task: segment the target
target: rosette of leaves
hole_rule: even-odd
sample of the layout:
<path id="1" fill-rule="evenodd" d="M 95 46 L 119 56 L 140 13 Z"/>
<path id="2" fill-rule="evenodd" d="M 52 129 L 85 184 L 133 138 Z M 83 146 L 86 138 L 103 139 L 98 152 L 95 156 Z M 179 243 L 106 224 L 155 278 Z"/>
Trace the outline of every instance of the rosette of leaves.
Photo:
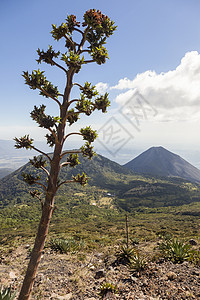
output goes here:
<path id="1" fill-rule="evenodd" d="M 132 258 L 134 257 L 135 253 L 135 248 L 131 247 L 127 247 L 127 245 L 123 245 L 120 250 L 116 255 L 117 257 L 117 261 L 120 263 L 125 264 L 129 264 Z"/>
<path id="2" fill-rule="evenodd" d="M 84 63 L 84 57 L 81 58 L 80 55 L 77 54 L 72 51 L 69 51 L 69 53 L 66 53 L 62 54 L 62 58 L 61 58 L 66 64 L 69 68 L 73 68 L 76 74 L 77 73 L 80 71 L 81 67 Z"/>
<path id="3" fill-rule="evenodd" d="M 167 260 L 170 260 L 175 263 L 181 263 L 190 259 L 191 253 L 191 245 L 187 243 L 185 243 L 174 238 L 170 239 L 167 239 L 160 244 L 159 247 L 159 248 L 161 252 Z"/>
<path id="4" fill-rule="evenodd" d="M 100 292 L 99 294 L 102 299 L 109 294 L 117 294 L 118 292 L 117 285 L 112 284 L 114 283 L 105 282 L 100 288 Z"/>
<path id="5" fill-rule="evenodd" d="M 0 300 L 14 300 L 16 295 L 16 292 L 12 293 L 11 286 L 8 288 L 7 287 L 5 288 L 1 287 L 0 292 Z"/>
<path id="6" fill-rule="evenodd" d="M 31 138 L 29 138 L 29 135 L 26 135 L 20 138 L 14 138 L 14 140 L 16 144 L 15 143 L 15 148 L 18 149 L 24 148 L 28 150 L 28 149 L 32 149 L 33 141 L 35 141 Z"/>
<path id="7" fill-rule="evenodd" d="M 91 146 L 92 145 L 88 142 L 86 142 L 85 145 L 80 148 L 83 156 L 86 157 L 88 157 L 90 159 L 95 155 L 95 151 L 94 153 L 93 148 L 95 147 Z"/>
<path id="8" fill-rule="evenodd" d="M 78 182 L 79 183 L 83 186 L 85 186 L 87 183 L 88 178 L 86 174 L 83 172 L 82 175 L 79 174 L 76 176 L 71 177 L 73 178 L 74 182 Z"/>
<path id="9" fill-rule="evenodd" d="M 77 241 L 77 240 L 73 238 L 61 239 L 55 238 L 57 239 L 51 239 L 49 243 L 50 248 L 54 251 L 62 254 L 65 253 L 75 253 L 79 250 L 84 248 L 85 246 L 85 244 L 83 240 L 81 240 Z"/>
<path id="10" fill-rule="evenodd" d="M 97 95 L 98 95 L 98 93 L 95 87 L 96 86 L 91 86 L 91 83 L 90 83 L 86 81 L 83 87 L 81 85 L 80 89 L 83 95 L 87 97 L 89 99 L 91 99 Z"/>
<path id="11" fill-rule="evenodd" d="M 30 173 L 22 173 L 22 178 L 23 176 L 24 181 L 30 185 L 36 184 L 39 179 L 40 181 L 40 176 L 34 176 Z"/>
<path id="12" fill-rule="evenodd" d="M 39 127 L 42 127 L 48 129 L 53 127 L 56 126 L 59 121 L 59 117 L 54 117 L 45 114 L 45 110 L 46 106 L 45 105 L 41 105 L 39 108 L 36 106 L 34 106 L 34 110 L 30 113 L 32 119 L 36 121 L 39 125 Z"/>
<path id="13" fill-rule="evenodd" d="M 147 261 L 143 255 L 136 249 L 135 250 L 133 254 L 130 259 L 129 264 L 130 270 L 134 272 L 139 272 L 143 270 L 144 270 L 147 265 Z"/>
<path id="14" fill-rule="evenodd" d="M 92 130 L 90 126 L 88 126 L 86 127 L 81 129 L 80 132 L 82 135 L 84 140 L 88 141 L 90 143 L 94 142 L 94 141 L 97 137 L 98 136 L 96 130 Z"/>
<path id="15" fill-rule="evenodd" d="M 78 154 L 70 154 L 68 158 L 67 159 L 68 164 L 69 162 L 70 167 L 74 167 L 78 165 L 79 163 L 80 165 L 79 158 Z"/>

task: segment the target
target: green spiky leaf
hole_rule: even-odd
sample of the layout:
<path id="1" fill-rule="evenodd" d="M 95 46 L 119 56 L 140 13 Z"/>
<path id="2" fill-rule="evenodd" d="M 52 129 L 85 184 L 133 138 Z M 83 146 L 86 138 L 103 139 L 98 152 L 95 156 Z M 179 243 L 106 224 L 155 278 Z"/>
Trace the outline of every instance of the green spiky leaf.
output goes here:
<path id="1" fill-rule="evenodd" d="M 84 83 L 86 84 L 82 87 L 80 87 L 80 91 L 81 90 L 83 95 L 87 97 L 89 99 L 93 99 L 91 98 L 95 96 L 98 95 L 98 93 L 96 89 L 95 90 L 95 86 L 91 86 L 91 83 L 87 82 Z"/>
<path id="2" fill-rule="evenodd" d="M 26 135 L 20 138 L 19 139 L 15 137 L 14 140 L 16 142 L 15 147 L 17 149 L 24 148 L 28 150 L 28 149 L 32 149 L 33 143 L 34 140 L 30 138 L 29 139 L 29 135 Z"/>
<path id="3" fill-rule="evenodd" d="M 88 126 L 86 127 L 81 129 L 80 132 L 82 135 L 84 140 L 87 140 L 89 143 L 94 142 L 94 141 L 97 137 L 98 136 L 96 130 L 92 130 L 90 126 Z"/>
<path id="4" fill-rule="evenodd" d="M 7 287 L 5 288 L 1 287 L 0 292 L 0 300 L 14 300 L 15 297 L 17 292 L 15 291 L 12 295 L 11 287 L 11 285 L 8 289 Z"/>
<path id="5" fill-rule="evenodd" d="M 94 108 L 94 109 L 101 110 L 102 110 L 103 113 L 107 112 L 107 108 L 110 106 L 110 102 L 108 98 L 108 93 L 105 93 L 105 95 L 102 95 L 95 99 Z"/>
<path id="6" fill-rule="evenodd" d="M 67 121 L 69 124 L 70 125 L 71 125 L 76 122 L 78 121 L 79 117 L 79 113 L 78 113 L 74 111 L 76 110 L 72 109 L 68 111 L 67 120 Z"/>
<path id="7" fill-rule="evenodd" d="M 83 175 L 78 174 L 77 176 L 72 176 L 72 177 L 74 181 L 79 183 L 83 186 L 85 186 L 87 183 L 88 178 L 86 174 L 84 173 L 81 174 Z"/>
<path id="8" fill-rule="evenodd" d="M 22 176 L 24 179 L 24 181 L 30 185 L 32 185 L 36 183 L 40 178 L 40 176 L 34 176 L 29 173 L 24 173 L 23 171 Z"/>
<path id="9" fill-rule="evenodd" d="M 80 148 L 81 151 L 83 156 L 86 157 L 88 157 L 90 159 L 95 155 L 95 151 L 94 153 L 93 148 L 95 147 L 91 146 L 92 145 L 88 142 L 86 142 L 86 144 Z"/>
<path id="10" fill-rule="evenodd" d="M 31 159 L 29 160 L 32 165 L 36 168 L 40 168 L 45 166 L 46 164 L 46 160 L 41 156 L 38 157 L 34 156 L 33 159 Z"/>
<path id="11" fill-rule="evenodd" d="M 88 117 L 93 111 L 93 106 L 91 100 L 85 98 L 83 94 L 81 94 L 81 99 L 77 101 L 76 106 L 75 106 L 77 110 L 81 113 L 85 113 Z"/>
<path id="12" fill-rule="evenodd" d="M 79 160 L 77 159 L 79 158 L 78 154 L 70 154 L 68 158 L 67 157 L 67 162 L 69 162 L 70 167 L 74 167 L 78 165 L 79 164 L 80 164 Z"/>
<path id="13" fill-rule="evenodd" d="M 49 46 L 49 49 L 46 51 L 42 50 L 42 52 L 39 48 L 37 51 L 39 57 L 36 61 L 38 62 L 38 64 L 42 62 L 42 61 L 46 63 L 51 65 L 55 65 L 54 61 L 53 63 L 53 58 L 57 58 L 60 54 L 60 52 L 55 52 L 52 48 L 52 46 Z"/>

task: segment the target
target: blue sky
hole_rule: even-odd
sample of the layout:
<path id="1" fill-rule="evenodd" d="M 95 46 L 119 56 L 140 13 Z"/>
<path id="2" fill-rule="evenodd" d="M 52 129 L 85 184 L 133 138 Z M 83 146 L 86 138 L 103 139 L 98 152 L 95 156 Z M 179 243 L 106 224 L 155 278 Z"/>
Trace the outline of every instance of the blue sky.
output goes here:
<path id="1" fill-rule="evenodd" d="M 171 150 L 180 149 L 198 149 L 200 145 L 199 136 L 199 129 L 200 125 L 198 111 L 200 107 L 200 92 L 198 88 L 198 82 L 200 71 L 200 20 L 199 16 L 200 4 L 199 0 L 172 0 L 94 1 L 68 1 L 36 0 L 32 1 L 18 0 L 0 0 L 0 30 L 1 36 L 0 59 L 1 73 L 0 77 L 1 93 L 0 128 L 0 139 L 10 139 L 30 132 L 35 140 L 42 140 L 43 131 L 39 130 L 30 118 L 29 113 L 35 105 L 39 105 L 43 103 L 48 106 L 50 113 L 57 112 L 55 105 L 44 99 L 25 85 L 21 75 L 22 71 L 35 69 L 39 67 L 36 62 L 36 48 L 47 49 L 48 45 L 58 46 L 49 33 L 51 29 L 51 23 L 58 24 L 64 21 L 67 14 L 75 14 L 80 21 L 86 9 L 97 8 L 114 20 L 118 27 L 116 32 L 109 39 L 107 45 L 110 58 L 105 65 L 99 66 L 95 64 L 83 68 L 75 80 L 81 83 L 87 80 L 95 84 L 100 82 L 105 84 L 110 95 L 112 105 L 108 114 L 103 117 L 98 113 L 90 119 L 84 118 L 81 124 L 85 125 L 89 122 L 92 127 L 100 128 L 113 116 L 134 136 L 118 151 L 116 159 L 124 155 L 124 161 L 128 156 L 128 149 L 145 148 L 160 144 Z M 124 117 L 119 114 L 119 110 L 126 102 L 135 90 L 139 91 L 151 106 L 157 110 L 157 116 L 149 115 L 147 119 L 141 117 L 140 124 L 140 131 L 133 133 L 134 129 Z M 64 76 L 60 71 L 40 64 L 39 69 L 44 69 L 48 78 L 62 89 L 64 85 Z M 100 144 L 96 147 L 101 150 L 103 146 Z"/>

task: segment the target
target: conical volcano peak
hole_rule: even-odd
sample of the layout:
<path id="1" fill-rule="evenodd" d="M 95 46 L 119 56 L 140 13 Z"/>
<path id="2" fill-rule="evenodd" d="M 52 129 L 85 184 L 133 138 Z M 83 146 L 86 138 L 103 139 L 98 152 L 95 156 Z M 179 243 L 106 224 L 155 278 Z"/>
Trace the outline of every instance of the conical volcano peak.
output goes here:
<path id="1" fill-rule="evenodd" d="M 124 165 L 126 167 L 137 173 L 153 175 L 155 176 L 180 177 L 195 182 L 200 182 L 200 171 L 195 167 L 175 153 L 169 151 L 160 145 L 156 147 L 152 147 L 145 151 L 135 158 Z"/>

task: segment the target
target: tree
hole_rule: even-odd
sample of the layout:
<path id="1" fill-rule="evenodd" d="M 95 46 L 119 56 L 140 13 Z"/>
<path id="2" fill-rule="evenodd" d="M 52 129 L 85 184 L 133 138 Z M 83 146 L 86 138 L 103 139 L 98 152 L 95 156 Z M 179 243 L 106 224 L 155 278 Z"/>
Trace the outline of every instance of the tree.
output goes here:
<path id="1" fill-rule="evenodd" d="M 72 179 L 59 182 L 58 177 L 60 170 L 63 166 L 75 167 L 79 163 L 78 158 L 78 153 L 82 153 L 83 156 L 91 159 L 94 154 L 91 143 L 96 139 L 97 135 L 96 131 L 92 130 L 90 126 L 83 128 L 78 132 L 72 132 L 65 134 L 66 125 L 70 126 L 78 121 L 80 114 L 90 115 L 96 110 L 101 110 L 104 114 L 109 105 L 108 94 L 99 95 L 95 87 L 88 82 L 82 85 L 73 81 L 74 75 L 80 71 L 83 65 L 95 62 L 100 65 L 105 63 L 108 56 L 107 50 L 104 46 L 108 37 L 112 35 L 116 28 L 113 21 L 98 10 L 90 9 L 84 13 L 82 25 L 76 20 L 76 16 L 72 15 L 68 15 L 66 21 L 59 26 L 53 25 L 51 33 L 54 40 L 58 41 L 63 38 L 65 41 L 66 52 L 63 53 L 54 51 L 51 45 L 47 51 L 38 49 L 38 65 L 42 62 L 58 68 L 63 71 L 66 77 L 66 84 L 63 95 L 58 91 L 58 87 L 53 85 L 45 76 L 44 71 L 35 70 L 31 73 L 27 72 L 23 72 L 23 76 L 27 85 L 33 90 L 38 89 L 41 95 L 56 102 L 59 108 L 59 116 L 50 116 L 45 113 L 46 105 L 36 106 L 35 105 L 30 117 L 41 127 L 47 130 L 46 139 L 48 145 L 54 148 L 52 156 L 36 148 L 33 143 L 33 139 L 26 135 L 20 138 L 15 138 L 15 148 L 33 149 L 43 155 L 33 158 L 30 162 L 35 168 L 43 170 L 47 175 L 47 184 L 40 182 L 40 177 L 29 174 L 23 174 L 24 180 L 31 185 L 36 184 L 44 188 L 45 198 L 42 202 L 40 192 L 36 190 L 32 191 L 31 195 L 40 199 L 42 206 L 42 214 L 30 260 L 18 300 L 25 300 L 29 299 L 37 271 L 48 230 L 50 221 L 55 207 L 54 204 L 56 193 L 60 186 L 66 183 L 76 182 L 84 186 L 87 182 L 87 177 L 85 173 L 72 177 Z M 63 147 L 64 143 L 69 136 L 76 134 L 81 135 L 86 142 L 79 150 L 73 150 L 63 151 Z M 77 86 L 80 90 L 80 99 L 71 99 L 70 95 L 73 87 Z M 80 34 L 80 41 L 78 44 L 74 39 L 74 33 Z M 47 159 L 50 165 L 49 172 L 45 167 Z M 58 57 L 63 62 L 57 63 Z M 60 161 L 65 157 L 65 162 Z M 90 58 L 85 59 L 84 55 Z"/>

